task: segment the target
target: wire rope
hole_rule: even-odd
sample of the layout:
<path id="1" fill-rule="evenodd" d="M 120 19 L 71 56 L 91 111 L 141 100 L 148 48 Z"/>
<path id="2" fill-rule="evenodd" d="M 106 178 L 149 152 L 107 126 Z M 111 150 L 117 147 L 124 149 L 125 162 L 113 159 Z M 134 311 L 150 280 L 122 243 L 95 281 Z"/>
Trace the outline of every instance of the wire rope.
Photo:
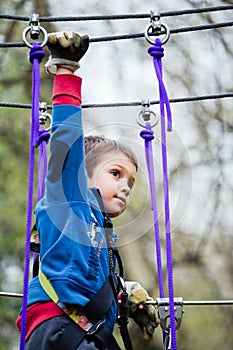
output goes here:
<path id="1" fill-rule="evenodd" d="M 106 20 L 110 20 L 141 19 L 150 18 L 150 13 L 143 13 L 139 14 L 126 14 L 104 15 L 96 15 L 74 16 L 54 16 L 42 17 L 44 16 L 39 17 L 41 22 L 45 22 L 78 21 L 91 21 Z M 233 5 L 221 5 L 223 6 L 218 6 L 202 8 L 188 9 L 173 11 L 161 12 L 160 15 L 162 17 L 171 17 L 192 14 L 207 13 L 212 12 L 225 11 L 233 9 Z M 0 19 L 14 20 L 25 21 L 30 21 L 30 16 L 11 15 L 7 14 L 0 14 Z"/>
<path id="2" fill-rule="evenodd" d="M 183 300 L 183 305 L 192 306 L 200 306 L 217 305 L 221 306 L 224 305 L 233 305 L 233 300 Z M 23 297 L 23 294 L 21 293 L 5 292 L 1 291 L 0 293 L 0 297 L 6 297 L 19 298 L 19 299 Z M 157 305 L 157 302 L 156 300 L 148 303 Z"/>
<path id="3" fill-rule="evenodd" d="M 233 97 L 233 93 L 229 92 L 231 93 L 224 93 L 208 95 L 193 96 L 176 98 L 172 98 L 170 99 L 170 103 L 182 103 L 200 101 L 205 101 L 217 99 L 229 98 Z M 95 103 L 83 104 L 82 107 L 83 109 L 94 108 L 105 108 L 126 107 L 135 107 L 140 106 L 141 108 L 141 101 L 133 101 L 129 102 L 125 102 L 103 103 Z M 0 107 L 7 108 L 31 109 L 31 104 L 16 103 L 6 102 L 0 102 Z M 159 100 L 152 100 L 149 104 L 154 105 L 159 104 Z M 47 106 L 48 109 L 52 109 L 52 106 Z"/>
<path id="4" fill-rule="evenodd" d="M 195 26 L 177 28 L 173 29 L 170 29 L 170 34 L 177 34 L 190 32 L 208 30 L 221 28 L 232 27 L 233 25 L 233 21 L 229 21 L 231 22 L 224 22 L 211 24 L 207 24 Z M 137 33 L 133 34 L 128 34 L 114 35 L 98 37 L 90 38 L 90 43 L 104 42 L 111 41 L 124 40 L 135 39 L 144 38 L 145 33 Z M 7 42 L 5 43 L 0 43 L 0 48 L 3 48 L 24 47 L 27 45 L 23 42 Z M 163 31 L 161 31 L 161 35 L 164 35 Z"/>

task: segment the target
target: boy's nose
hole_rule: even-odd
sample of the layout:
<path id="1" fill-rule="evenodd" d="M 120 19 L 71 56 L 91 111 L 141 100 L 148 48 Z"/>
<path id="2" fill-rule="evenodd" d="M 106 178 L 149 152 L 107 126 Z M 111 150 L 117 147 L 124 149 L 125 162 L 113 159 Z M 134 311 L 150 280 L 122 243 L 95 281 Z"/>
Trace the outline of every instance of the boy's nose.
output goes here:
<path id="1" fill-rule="evenodd" d="M 130 188 L 128 184 L 128 181 L 126 179 L 122 179 L 119 183 L 118 188 L 118 190 L 125 194 L 127 196 L 128 196 L 130 192 Z"/>

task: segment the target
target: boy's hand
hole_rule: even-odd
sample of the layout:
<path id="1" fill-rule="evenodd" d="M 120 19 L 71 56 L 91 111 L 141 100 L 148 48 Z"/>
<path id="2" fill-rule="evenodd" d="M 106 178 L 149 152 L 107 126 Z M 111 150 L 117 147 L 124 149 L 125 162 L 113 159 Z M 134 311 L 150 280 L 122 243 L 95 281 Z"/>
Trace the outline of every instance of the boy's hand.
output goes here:
<path id="1" fill-rule="evenodd" d="M 77 33 L 73 32 L 59 32 L 55 33 L 48 34 L 47 46 L 51 54 L 48 61 L 45 66 L 47 68 L 47 72 L 53 75 L 56 74 L 57 68 L 58 65 L 69 69 L 73 72 L 80 67 L 79 62 L 86 52 L 89 46 L 89 38 L 87 35 L 81 36 Z"/>
<path id="2" fill-rule="evenodd" d="M 47 47 L 50 51 L 53 58 L 62 58 L 78 62 L 82 58 L 86 52 L 88 48 L 89 44 L 89 38 L 87 35 L 81 36 L 77 33 L 73 32 L 59 32 L 57 33 L 52 33 L 48 35 Z"/>
<path id="3" fill-rule="evenodd" d="M 157 328 L 159 324 L 158 314 L 157 309 L 153 306 L 155 305 L 145 304 L 146 301 L 153 300 L 148 294 L 146 290 L 142 288 L 140 284 L 136 282 L 126 282 L 127 291 L 129 296 L 129 316 L 134 319 L 134 320 L 139 326 L 142 332 L 144 340 L 148 340 L 152 338 L 155 328 Z"/>

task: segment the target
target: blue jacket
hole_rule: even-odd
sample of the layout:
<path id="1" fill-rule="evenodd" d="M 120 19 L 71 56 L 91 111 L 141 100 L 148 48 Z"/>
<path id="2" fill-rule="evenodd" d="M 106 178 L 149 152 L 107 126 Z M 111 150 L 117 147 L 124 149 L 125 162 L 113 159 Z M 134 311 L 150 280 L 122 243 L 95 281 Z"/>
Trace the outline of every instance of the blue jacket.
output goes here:
<path id="1" fill-rule="evenodd" d="M 107 244 L 103 226 L 104 220 L 97 201 L 91 190 L 87 188 L 87 177 L 85 167 L 83 134 L 81 114 L 81 107 L 70 105 L 58 105 L 53 107 L 53 114 L 52 135 L 50 145 L 50 155 L 46 185 L 45 197 L 37 205 L 35 211 L 37 227 L 41 246 L 40 251 L 41 269 L 51 282 L 61 302 L 65 303 L 76 304 L 83 306 L 94 297 L 109 275 L 109 265 Z M 44 302 L 50 300 L 40 284 L 37 276 L 29 282 L 29 292 L 28 305 L 38 302 Z M 105 316 L 106 325 L 112 332 L 116 319 L 116 305 L 114 301 L 112 306 Z"/>

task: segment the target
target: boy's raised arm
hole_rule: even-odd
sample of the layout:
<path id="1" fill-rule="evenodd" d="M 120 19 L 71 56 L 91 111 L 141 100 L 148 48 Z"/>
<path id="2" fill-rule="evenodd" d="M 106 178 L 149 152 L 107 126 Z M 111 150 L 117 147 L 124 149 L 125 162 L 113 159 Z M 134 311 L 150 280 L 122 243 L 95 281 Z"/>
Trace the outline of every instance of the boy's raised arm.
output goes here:
<path id="1" fill-rule="evenodd" d="M 63 33 L 57 33 L 49 34 L 47 45 L 51 54 L 48 61 L 45 65 L 48 73 L 54 76 L 53 101 L 53 111 L 52 134 L 50 146 L 51 151 L 46 186 L 46 197 L 49 202 L 56 203 L 69 202 L 77 200 L 86 200 L 85 196 L 86 182 L 84 158 L 83 135 L 81 113 L 81 87 L 82 79 L 72 73 L 79 67 L 79 61 L 88 49 L 89 41 L 88 36 L 81 36 L 76 33 L 69 34 L 65 32 Z"/>

